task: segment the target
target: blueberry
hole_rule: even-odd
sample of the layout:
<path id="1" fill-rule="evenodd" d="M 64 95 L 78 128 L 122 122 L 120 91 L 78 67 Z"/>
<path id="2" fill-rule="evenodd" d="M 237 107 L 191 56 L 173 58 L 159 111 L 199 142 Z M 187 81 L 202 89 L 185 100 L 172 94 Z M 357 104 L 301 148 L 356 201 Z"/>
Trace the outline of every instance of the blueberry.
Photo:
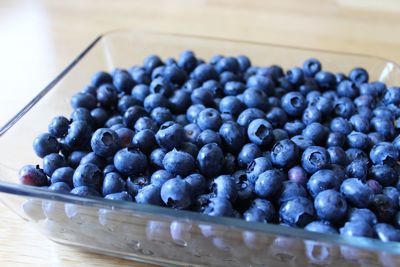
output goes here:
<path id="1" fill-rule="evenodd" d="M 211 143 L 215 143 L 219 145 L 220 147 L 222 144 L 222 140 L 220 136 L 217 132 L 207 129 L 198 134 L 198 135 L 194 143 L 197 144 L 198 147 L 201 147 L 207 144 Z"/>
<path id="2" fill-rule="evenodd" d="M 279 204 L 281 204 L 287 201 L 297 197 L 303 197 L 307 198 L 308 196 L 307 192 L 304 187 L 300 184 L 292 181 L 286 181 L 282 183 L 282 186 L 279 193 L 278 192 L 279 198 Z"/>
<path id="3" fill-rule="evenodd" d="M 261 156 L 262 153 L 261 152 L 260 148 L 256 145 L 252 143 L 250 143 L 244 145 L 238 155 L 238 163 L 239 167 L 246 168 L 248 164 L 256 158 Z"/>
<path id="4" fill-rule="evenodd" d="M 292 120 L 294 121 L 289 121 L 284 124 L 284 128 L 290 136 L 300 135 L 303 130 L 306 126 L 304 123 L 298 120 Z"/>
<path id="5" fill-rule="evenodd" d="M 305 185 L 306 185 L 308 179 L 307 174 L 301 166 L 297 166 L 290 168 L 288 172 L 288 180 L 299 184 L 304 186 Z"/>
<path id="6" fill-rule="evenodd" d="M 309 58 L 303 63 L 303 67 L 304 75 L 308 77 L 313 77 L 320 71 L 322 67 L 320 61 L 314 58 Z"/>
<path id="7" fill-rule="evenodd" d="M 135 201 L 140 204 L 141 204 L 162 205 L 162 200 L 160 195 L 161 187 L 157 185 L 153 184 L 149 184 L 139 189 L 137 194 L 135 197 Z"/>
<path id="8" fill-rule="evenodd" d="M 130 73 L 132 77 L 132 78 L 136 84 L 141 85 L 149 85 L 150 81 L 150 76 L 144 69 L 140 68 L 139 69 L 131 70 L 130 69 Z"/>
<path id="9" fill-rule="evenodd" d="M 372 238 L 374 236 L 374 232 L 372 227 L 367 223 L 362 221 L 349 221 L 351 222 L 346 222 L 344 226 L 340 229 L 340 234 L 345 236 L 362 237 L 370 237 Z"/>
<path id="10" fill-rule="evenodd" d="M 116 133 L 116 132 L 110 129 L 105 128 L 101 128 L 97 130 L 96 130 L 93 135 L 91 141 L 91 146 L 93 151 L 98 155 L 104 157 L 109 157 L 114 155 L 117 150 L 121 147 L 121 141 L 119 137 Z"/>
<path id="11" fill-rule="evenodd" d="M 386 107 L 382 106 L 383 107 L 376 107 L 372 112 L 373 116 L 379 118 L 389 120 L 393 120 L 394 118 L 394 116 L 391 110 Z"/>
<path id="12" fill-rule="evenodd" d="M 350 118 L 350 122 L 352 125 L 354 130 L 360 132 L 364 133 L 368 133 L 370 129 L 370 125 L 369 120 L 362 116 L 358 114 L 355 115 L 354 115 Z"/>
<path id="13" fill-rule="evenodd" d="M 25 185 L 38 186 L 47 186 L 48 184 L 48 180 L 44 171 L 37 166 L 36 167 L 32 165 L 25 165 L 25 166 L 21 168 L 18 174 L 20 183 Z"/>
<path id="14" fill-rule="evenodd" d="M 249 138 L 254 144 L 263 146 L 268 144 L 272 141 L 273 137 L 272 132 L 273 128 L 271 124 L 267 121 L 263 119 L 255 119 L 250 123 L 248 127 L 247 132 Z"/>
<path id="15" fill-rule="evenodd" d="M 298 67 L 293 67 L 287 71 L 286 76 L 289 82 L 290 83 L 295 86 L 299 86 L 299 85 L 304 83 L 304 73 L 302 69 Z"/>
<path id="16" fill-rule="evenodd" d="M 332 165 L 333 164 L 343 165 L 344 166 L 347 162 L 346 154 L 344 150 L 340 147 L 336 146 L 332 146 L 327 149 L 327 151 L 329 154 Z"/>
<path id="17" fill-rule="evenodd" d="M 109 115 L 106 109 L 99 107 L 97 108 L 93 108 L 95 109 L 91 110 L 90 114 L 92 118 L 92 123 L 97 127 L 103 127 L 106 122 L 109 118 Z"/>
<path id="18" fill-rule="evenodd" d="M 73 184 L 72 179 L 74 171 L 74 169 L 70 167 L 61 167 L 54 170 L 54 171 L 51 176 L 51 178 L 50 180 L 53 185 L 53 183 L 62 182 L 68 184 L 71 188 Z"/>
<path id="19" fill-rule="evenodd" d="M 363 180 L 365 180 L 367 177 L 368 172 L 368 168 L 365 163 L 365 162 L 357 160 L 352 162 L 346 167 L 346 169 L 347 177 L 351 177 L 356 178 Z"/>
<path id="20" fill-rule="evenodd" d="M 196 122 L 198 126 L 199 126 L 201 130 L 209 129 L 214 130 L 218 130 L 222 122 L 220 115 L 218 111 L 212 108 L 208 108 L 203 110 L 197 115 Z"/>
<path id="21" fill-rule="evenodd" d="M 311 140 L 316 144 L 322 144 L 324 140 L 325 141 L 329 131 L 327 127 L 323 125 L 318 122 L 314 122 L 306 126 L 302 132 L 302 136 Z"/>
<path id="22" fill-rule="evenodd" d="M 219 133 L 221 137 L 226 150 L 229 152 L 236 152 L 240 151 L 241 147 L 246 143 L 246 138 L 244 130 L 240 125 L 232 121 L 231 122 L 227 122 L 222 124 L 219 130 Z"/>
<path id="23" fill-rule="evenodd" d="M 386 119 L 374 118 L 371 121 L 371 125 L 373 129 L 381 135 L 384 139 L 389 140 L 393 139 L 393 138 L 395 134 L 396 130 L 392 121 Z"/>
<path id="24" fill-rule="evenodd" d="M 300 116 L 306 107 L 306 102 L 304 98 L 300 93 L 296 92 L 289 92 L 282 97 L 281 101 L 282 101 L 281 105 L 282 107 L 288 115 L 293 116 Z"/>
<path id="25" fill-rule="evenodd" d="M 282 222 L 287 224 L 293 226 L 303 227 L 312 221 L 314 216 L 314 210 L 313 203 L 309 199 L 302 197 L 298 197 L 287 201 L 280 207 L 279 214 Z"/>
<path id="26" fill-rule="evenodd" d="M 242 112 L 239 115 L 237 119 L 237 123 L 242 126 L 247 127 L 253 120 L 263 118 L 265 117 L 265 113 L 262 110 L 254 108 L 250 108 L 246 109 Z"/>
<path id="27" fill-rule="evenodd" d="M 364 183 L 359 179 L 355 178 L 349 178 L 344 181 L 340 187 L 340 191 L 344 196 L 348 202 L 350 204 L 354 206 L 355 207 L 361 208 L 365 208 L 369 206 L 373 199 L 373 195 L 374 193 L 368 185 Z"/>
<path id="28" fill-rule="evenodd" d="M 143 176 L 133 179 L 130 176 L 126 181 L 126 190 L 130 195 L 134 197 L 138 194 L 139 190 L 146 186 L 150 184 L 150 180 L 149 178 L 145 176 Z M 159 190 L 158 193 L 159 195 Z"/>
<path id="29" fill-rule="evenodd" d="M 129 192 L 124 191 L 122 192 L 112 193 L 104 196 L 105 199 L 121 201 L 133 201 L 133 200 L 132 196 L 127 193 Z"/>
<path id="30" fill-rule="evenodd" d="M 156 140 L 158 144 L 162 147 L 166 149 L 171 150 L 174 148 L 177 148 L 184 142 L 185 138 L 185 132 L 182 126 L 171 121 L 169 121 L 161 125 L 159 130 L 156 134 Z"/>
<path id="31" fill-rule="evenodd" d="M 184 209 L 190 206 L 192 201 L 191 198 L 191 189 L 189 184 L 185 180 L 180 177 L 177 177 L 170 179 L 163 184 L 161 188 L 160 194 L 163 201 L 166 205 L 176 209 Z"/>
<path id="32" fill-rule="evenodd" d="M 244 72 L 251 66 L 251 62 L 249 58 L 247 56 L 243 55 L 240 55 L 236 57 L 237 62 L 239 66 L 239 70 L 242 72 Z"/>
<path id="33" fill-rule="evenodd" d="M 120 72 L 116 72 L 113 76 L 113 84 L 115 88 L 116 88 L 118 92 L 123 92 L 128 94 L 131 93 L 132 90 L 135 85 L 135 83 L 131 76 L 128 72 L 118 71 Z"/>
<path id="34" fill-rule="evenodd" d="M 272 79 L 264 76 L 258 75 L 253 75 L 247 79 L 246 84 L 247 88 L 254 87 L 252 88 L 257 88 L 263 91 L 269 96 L 269 95 L 273 95 L 275 86 L 275 84 Z"/>
<path id="35" fill-rule="evenodd" d="M 109 84 L 103 84 L 98 88 L 96 96 L 98 101 L 102 107 L 113 109 L 117 104 L 118 102 L 118 94 L 117 90 L 113 85 Z"/>
<path id="36" fill-rule="evenodd" d="M 86 148 L 90 145 L 91 131 L 90 127 L 86 122 L 82 121 L 75 121 L 70 124 L 70 126 L 67 135 L 65 136 L 65 140 L 66 144 L 72 148 Z"/>
<path id="37" fill-rule="evenodd" d="M 163 165 L 166 170 L 171 173 L 184 176 L 189 175 L 193 171 L 195 166 L 195 162 L 192 156 L 188 153 L 174 149 L 166 154 L 163 159 Z"/>
<path id="38" fill-rule="evenodd" d="M 272 203 L 269 200 L 257 198 L 253 200 L 250 206 L 250 209 L 257 209 L 262 211 L 267 222 L 274 222 L 275 220 L 276 215 L 276 211 Z"/>
<path id="39" fill-rule="evenodd" d="M 163 95 L 159 93 L 151 93 L 153 94 L 149 94 L 144 100 L 143 105 L 144 109 L 148 112 L 151 112 L 154 108 L 159 107 L 169 107 L 169 103 L 168 98 L 167 98 Z"/>
<path id="40" fill-rule="evenodd" d="M 237 59 L 232 57 L 224 57 L 219 60 L 215 66 L 215 68 L 219 74 L 225 71 L 229 71 L 234 73 L 238 72 L 239 68 L 239 63 Z"/>
<path id="41" fill-rule="evenodd" d="M 211 90 L 202 87 L 195 89 L 191 94 L 191 100 L 193 104 L 201 104 L 205 106 L 209 107 L 213 106 L 213 94 Z"/>
<path id="42" fill-rule="evenodd" d="M 237 189 L 236 185 L 235 180 L 232 176 L 228 175 L 220 175 L 213 180 L 211 184 L 211 189 L 214 194 L 218 197 L 223 198 L 229 199 L 232 203 L 236 200 L 237 196 Z"/>
<path id="43" fill-rule="evenodd" d="M 387 165 L 377 164 L 379 165 L 374 165 L 370 167 L 369 173 L 369 177 L 379 182 L 381 185 L 386 186 L 391 186 L 395 184 L 398 179 L 397 177 L 398 177 L 394 169 L 391 167 Z"/>
<path id="44" fill-rule="evenodd" d="M 315 79 L 320 88 L 326 90 L 334 88 L 336 85 L 336 78 L 334 74 L 330 72 L 323 71 L 319 71 L 315 76 Z"/>
<path id="45" fill-rule="evenodd" d="M 96 165 L 89 163 L 86 164 L 82 164 L 78 166 L 73 175 L 73 183 L 74 187 L 84 186 L 93 187 L 98 190 L 101 186 L 101 183 L 103 178 L 102 173 Z"/>
<path id="46" fill-rule="evenodd" d="M 111 75 L 109 73 L 102 71 L 100 71 L 96 73 L 91 77 L 91 82 L 94 87 L 98 87 L 103 84 L 112 83 L 113 79 Z"/>
<path id="47" fill-rule="evenodd" d="M 322 95 L 320 91 L 316 90 L 313 90 L 309 92 L 306 95 L 306 99 L 307 103 L 311 104 L 309 105 L 314 105 L 314 103 L 316 103 L 321 96 L 322 98 Z M 333 111 L 333 106 L 332 109 Z"/>
<path id="48" fill-rule="evenodd" d="M 306 225 L 304 229 L 308 231 L 326 234 L 338 234 L 338 232 L 335 228 L 331 226 L 329 222 L 323 221 L 314 221 Z"/>
<path id="49" fill-rule="evenodd" d="M 371 206 L 371 210 L 376 214 L 379 221 L 382 222 L 388 222 L 392 221 L 397 211 L 396 204 L 390 197 L 384 194 L 375 194 L 372 200 Z"/>
<path id="50" fill-rule="evenodd" d="M 356 110 L 356 108 L 354 104 L 350 98 L 345 97 L 341 97 L 336 100 L 334 104 L 334 112 L 337 116 L 348 119 L 353 115 L 355 114 Z"/>
<path id="51" fill-rule="evenodd" d="M 115 125 L 121 124 L 125 123 L 124 122 L 123 116 L 119 115 L 115 115 L 107 119 L 104 125 L 109 128 L 110 128 Z"/>
<path id="52" fill-rule="evenodd" d="M 222 113 L 226 113 L 231 114 L 235 116 L 238 116 L 244 109 L 244 105 L 237 97 L 233 96 L 224 96 L 226 97 L 222 98 L 220 103 L 219 104 L 219 111 Z"/>
<path id="53" fill-rule="evenodd" d="M 63 116 L 56 116 L 58 117 L 54 117 L 48 127 L 48 130 L 50 134 L 58 138 L 65 136 L 68 130 L 69 124 L 70 123 L 68 119 Z"/>
<path id="54" fill-rule="evenodd" d="M 250 222 L 260 222 L 267 223 L 269 222 L 265 213 L 265 212 L 260 209 L 256 208 L 250 208 L 243 213 L 244 220 Z"/>
<path id="55" fill-rule="evenodd" d="M 270 159 L 271 158 L 263 157 L 259 157 L 250 162 L 247 168 L 247 176 L 248 180 L 254 183 L 256 181 L 260 174 L 268 170 L 272 169 L 272 163 Z"/>
<path id="56" fill-rule="evenodd" d="M 271 123 L 273 127 L 282 127 L 288 121 L 287 116 L 285 112 L 282 108 L 278 107 L 272 107 L 266 115 L 266 119 Z"/>
<path id="57" fill-rule="evenodd" d="M 233 209 L 231 204 L 229 200 L 225 198 L 221 197 L 215 197 L 209 199 L 203 211 L 202 212 L 210 216 L 223 216 L 232 217 L 233 215 Z"/>
<path id="58" fill-rule="evenodd" d="M 79 186 L 74 188 L 69 192 L 72 194 L 85 197 L 92 196 L 92 197 L 96 196 L 99 197 L 100 195 L 93 187 L 87 186 Z"/>
<path id="59" fill-rule="evenodd" d="M 330 124 L 330 130 L 333 132 L 337 132 L 346 135 L 350 134 L 352 132 L 353 128 L 351 124 L 347 119 L 339 117 L 333 118 Z"/>
<path id="60" fill-rule="evenodd" d="M 374 227 L 375 232 L 379 239 L 384 242 L 399 242 L 400 240 L 400 230 L 396 229 L 396 228 L 389 224 L 383 223 L 378 223 L 380 224 L 376 224 Z"/>
<path id="61" fill-rule="evenodd" d="M 215 143 L 211 143 L 202 147 L 199 152 L 197 158 L 197 165 L 201 173 L 206 176 L 211 177 L 219 175 L 221 171 L 223 166 L 224 156 L 223 152 L 219 146 Z"/>
<path id="62" fill-rule="evenodd" d="M 364 208 L 360 209 L 356 208 L 352 208 L 349 212 L 348 219 L 350 221 L 355 221 L 353 222 L 361 221 L 365 222 L 372 226 L 376 224 L 377 224 L 378 221 L 376 216 L 370 209 Z"/>
<path id="63" fill-rule="evenodd" d="M 150 115 L 153 121 L 154 121 L 159 124 L 162 124 L 173 119 L 171 111 L 167 108 L 163 107 L 156 107 L 151 111 Z"/>
<path id="64" fill-rule="evenodd" d="M 136 149 L 130 148 L 126 148 L 119 150 L 115 155 L 113 160 L 115 166 L 120 173 L 124 175 L 137 175 L 141 173 L 146 169 L 147 163 L 147 159 L 145 155 L 140 151 Z"/>
<path id="65" fill-rule="evenodd" d="M 166 66 L 164 70 L 164 75 L 165 79 L 169 81 L 172 84 L 179 86 L 181 86 L 186 80 L 187 79 L 185 71 L 177 66 L 176 64 L 171 64 L 173 65 Z"/>
<path id="66" fill-rule="evenodd" d="M 204 176 L 198 173 L 193 173 L 185 178 L 185 181 L 189 184 L 192 194 L 197 197 L 198 196 L 206 192 L 206 180 Z"/>
<path id="67" fill-rule="evenodd" d="M 242 170 L 233 173 L 234 180 L 235 179 L 237 194 L 237 202 L 236 200 L 237 205 L 246 205 L 254 196 L 254 185 L 252 182 L 248 181 L 246 176 L 246 172 Z"/>
<path id="68" fill-rule="evenodd" d="M 143 64 L 144 67 L 147 72 L 150 73 L 157 67 L 163 65 L 163 63 L 159 56 L 155 55 L 149 55 L 144 59 Z"/>
<path id="69" fill-rule="evenodd" d="M 261 110 L 266 111 L 268 108 L 268 100 L 267 102 L 268 97 L 266 93 L 260 89 L 255 87 L 250 87 L 243 92 L 243 98 L 242 102 L 249 108 L 257 108 Z"/>
<path id="70" fill-rule="evenodd" d="M 325 148 L 317 146 L 309 146 L 303 153 L 301 159 L 301 164 L 304 169 L 307 173 L 312 174 L 319 170 L 320 170 L 326 167 L 330 162 L 330 158 L 328 153 Z"/>
<path id="71" fill-rule="evenodd" d="M 313 123 L 320 122 L 322 121 L 322 113 L 316 108 L 312 106 L 305 109 L 302 116 L 302 122 L 303 120 L 304 124 L 309 125 Z"/>
<path id="72" fill-rule="evenodd" d="M 52 153 L 47 155 L 43 158 L 43 169 L 46 175 L 47 175 L 50 177 L 51 177 L 54 171 L 59 168 L 63 167 L 67 167 L 67 160 L 61 155 L 56 153 Z"/>
<path id="73" fill-rule="evenodd" d="M 288 139 L 287 139 L 277 142 L 273 147 L 271 153 L 271 159 L 273 164 L 278 167 L 285 168 L 289 168 L 297 163 L 299 154 L 299 149 L 296 144 L 292 141 Z"/>
<path id="74" fill-rule="evenodd" d="M 148 153 L 152 151 L 156 146 L 156 141 L 154 131 L 147 129 L 140 131 L 135 134 L 132 139 L 132 146 L 136 148 L 143 152 Z"/>
<path id="75" fill-rule="evenodd" d="M 328 189 L 320 192 L 315 196 L 314 205 L 317 216 L 321 219 L 333 222 L 337 222 L 341 220 L 345 216 L 347 212 L 347 203 L 344 197 L 338 192 L 332 189 Z"/>
<path id="76" fill-rule="evenodd" d="M 396 148 L 395 146 L 390 143 L 385 142 L 381 142 L 373 146 L 369 154 L 370 158 L 374 164 L 384 164 L 393 165 L 399 158 L 399 152 Z"/>
<path id="77" fill-rule="evenodd" d="M 141 103 L 140 101 L 133 98 L 132 96 L 128 95 L 123 95 L 118 101 L 117 108 L 120 113 L 124 113 L 129 107 L 137 105 L 140 105 Z"/>
<path id="78" fill-rule="evenodd" d="M 361 68 L 355 68 L 351 70 L 349 74 L 349 79 L 358 85 L 365 83 L 367 83 L 369 78 L 368 72 L 365 69 Z"/>
<path id="79" fill-rule="evenodd" d="M 181 52 L 179 59 L 178 60 L 178 66 L 187 72 L 190 72 L 194 70 L 197 65 L 197 60 L 194 53 L 192 51 L 188 50 Z"/>
<path id="80" fill-rule="evenodd" d="M 117 193 L 124 191 L 125 187 L 125 182 L 119 174 L 115 172 L 110 172 L 104 176 L 104 178 L 102 186 L 102 192 L 103 196 L 106 196 L 110 194 Z"/>
<path id="81" fill-rule="evenodd" d="M 107 174 L 112 172 L 116 172 L 118 171 L 113 164 L 110 164 L 106 165 L 103 169 L 103 175 L 107 175 Z"/>
<path id="82" fill-rule="evenodd" d="M 72 168 L 76 168 L 79 164 L 81 160 L 84 156 L 88 154 L 88 152 L 87 151 L 83 151 L 75 150 L 77 151 L 72 151 L 70 155 L 68 157 L 68 163 Z"/>
<path id="83" fill-rule="evenodd" d="M 347 149 L 346 152 L 347 162 L 350 162 L 358 160 L 362 161 L 366 164 L 368 164 L 369 160 L 367 154 L 363 151 L 359 149 L 355 148 L 349 148 L 351 149 Z"/>
<path id="84" fill-rule="evenodd" d="M 56 153 L 58 152 L 60 147 L 56 137 L 48 133 L 43 133 L 36 137 L 33 142 L 33 148 L 36 155 L 42 158 L 47 155 L 52 153 Z"/>
<path id="85" fill-rule="evenodd" d="M 358 96 L 359 92 L 357 86 L 354 82 L 347 80 L 341 81 L 338 85 L 336 90 L 340 98 L 341 97 L 347 97 L 353 99 Z"/>
<path id="86" fill-rule="evenodd" d="M 202 83 L 203 82 L 210 80 L 218 80 L 218 74 L 214 67 L 212 65 L 206 64 L 200 64 L 192 71 L 193 78 Z"/>
<path id="87" fill-rule="evenodd" d="M 80 164 L 85 164 L 90 163 L 95 165 L 99 167 L 99 168 L 103 168 L 107 163 L 104 157 L 99 156 L 93 152 L 89 152 L 81 159 Z"/>
<path id="88" fill-rule="evenodd" d="M 388 87 L 383 97 L 383 101 L 386 105 L 391 104 L 399 105 L 400 103 L 400 87 Z"/>
<path id="89" fill-rule="evenodd" d="M 172 96 L 169 99 L 169 106 L 172 112 L 177 113 L 175 114 L 185 113 L 187 109 L 191 104 L 190 92 L 189 94 L 188 92 L 181 90 L 177 90 L 175 91 L 174 91 Z"/>
<path id="90" fill-rule="evenodd" d="M 309 192 L 312 197 L 316 197 L 316 195 L 322 191 L 330 189 L 339 190 L 340 184 L 341 182 L 339 177 L 331 170 L 326 169 L 322 169 L 314 173 L 310 178 L 307 183 L 307 188 Z"/>
<path id="91" fill-rule="evenodd" d="M 53 191 L 60 193 L 69 193 L 71 190 L 71 188 L 69 184 L 62 182 L 55 182 L 57 183 L 52 183 L 48 188 L 48 190 Z"/>
<path id="92" fill-rule="evenodd" d="M 134 87 L 133 88 L 131 92 L 131 96 L 135 99 L 141 102 L 143 102 L 146 97 L 150 94 L 150 91 L 149 86 L 148 86 L 144 84 L 139 84 Z"/>
<path id="93" fill-rule="evenodd" d="M 387 196 L 392 200 L 396 207 L 397 208 L 399 207 L 400 197 L 400 193 L 397 188 L 390 186 L 383 188 L 382 193 Z"/>
<path id="94" fill-rule="evenodd" d="M 356 97 L 354 100 L 354 104 L 356 105 L 357 109 L 364 108 L 371 108 L 375 106 L 375 103 L 376 101 L 373 96 L 369 95 L 363 95 Z"/>
<path id="95" fill-rule="evenodd" d="M 163 168 L 163 164 L 162 163 L 166 153 L 169 152 L 165 149 L 161 148 L 156 148 L 158 149 L 153 150 L 150 155 L 150 163 L 154 166 L 159 168 Z"/>
<path id="96" fill-rule="evenodd" d="M 279 191 L 283 181 L 286 179 L 285 175 L 280 171 L 276 169 L 271 169 L 273 170 L 268 170 L 260 174 L 255 182 L 255 186 L 254 188 L 255 192 L 259 197 L 266 198 L 270 198 L 272 197 Z"/>

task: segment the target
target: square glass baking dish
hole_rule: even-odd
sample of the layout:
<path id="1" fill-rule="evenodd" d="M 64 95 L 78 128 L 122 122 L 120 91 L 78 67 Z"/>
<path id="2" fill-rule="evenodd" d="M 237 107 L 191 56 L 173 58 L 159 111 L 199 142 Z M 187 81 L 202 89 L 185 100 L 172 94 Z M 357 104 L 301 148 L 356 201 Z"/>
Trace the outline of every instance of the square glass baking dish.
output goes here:
<path id="1" fill-rule="evenodd" d="M 117 30 L 98 37 L 76 58 L 58 76 L 7 123 L 0 130 L 0 198 L 3 203 L 55 242 L 99 253 L 167 266 L 331 266 L 374 266 L 378 265 L 400 266 L 400 243 L 391 242 L 387 243 L 367 238 L 352 238 L 314 233 L 278 225 L 245 222 L 241 219 L 214 217 L 187 211 L 180 211 L 167 208 L 93 198 L 85 198 L 77 196 L 50 192 L 42 189 L 18 184 L 18 171 L 23 165 L 41 163 L 32 150 L 32 141 L 36 135 L 47 130 L 48 123 L 56 115 L 69 115 L 72 111 L 69 103 L 70 97 L 87 84 L 91 75 L 98 70 L 110 71 L 116 67 L 125 68 L 142 63 L 144 57 L 150 54 L 159 54 L 162 58 L 177 57 L 184 49 L 192 49 L 199 57 L 207 59 L 216 54 L 235 55 L 244 54 L 249 56 L 254 65 L 265 65 L 278 64 L 284 67 L 299 65 L 310 56 L 321 60 L 324 68 L 333 71 L 347 72 L 355 66 L 362 66 L 369 71 L 371 80 L 379 80 L 391 85 L 400 85 L 400 68 L 396 64 L 377 57 L 312 50 L 266 44 L 201 37 L 122 30 Z M 43 206 L 50 207 L 50 212 L 43 213 Z"/>

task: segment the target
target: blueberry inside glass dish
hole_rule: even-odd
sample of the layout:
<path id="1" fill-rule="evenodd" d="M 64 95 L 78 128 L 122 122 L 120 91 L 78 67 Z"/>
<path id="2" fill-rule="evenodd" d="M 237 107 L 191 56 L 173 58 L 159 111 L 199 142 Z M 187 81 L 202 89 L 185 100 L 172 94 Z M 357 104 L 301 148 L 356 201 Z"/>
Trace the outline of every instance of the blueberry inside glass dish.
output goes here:
<path id="1" fill-rule="evenodd" d="M 54 241 L 102 253 L 159 264 L 231 266 L 257 265 L 261 263 L 302 265 L 312 263 L 321 264 L 398 263 L 400 259 L 400 134 L 400 79 L 397 65 L 373 57 L 317 51 L 269 45 L 185 36 L 123 31 L 118 31 L 99 37 L 35 99 L 1 129 L 0 145 L 5 150 L 14 144 L 17 149 L 14 160 L 2 154 L 1 169 L 5 182 L 0 183 L 2 201 L 23 217 L 33 222 Z M 20 143 L 14 139 L 23 136 Z M 21 185 L 14 184 L 18 178 Z"/>

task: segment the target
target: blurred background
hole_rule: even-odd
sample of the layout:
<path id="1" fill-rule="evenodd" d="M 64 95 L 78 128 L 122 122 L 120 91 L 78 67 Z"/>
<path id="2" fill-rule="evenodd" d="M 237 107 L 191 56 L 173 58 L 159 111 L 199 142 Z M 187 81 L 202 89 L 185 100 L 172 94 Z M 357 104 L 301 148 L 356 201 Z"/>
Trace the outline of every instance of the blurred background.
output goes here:
<path id="1" fill-rule="evenodd" d="M 135 0 L 86 0 L 64 1 L 0 0 L 0 125 L 8 120 L 43 88 L 95 38 L 100 34 L 118 28 L 128 28 L 173 33 L 178 33 L 261 42 L 299 47 L 374 55 L 400 63 L 400 0 L 281 0 L 277 1 L 269 0 Z M 0 205 L 0 257 L 0 266 L 81 266 L 81 262 L 85 261 L 85 266 L 140 266 L 129 262 L 77 252 L 72 249 L 58 246 L 45 239 L 34 229 L 24 229 L 27 225 L 4 207 Z"/>
<path id="2" fill-rule="evenodd" d="M 252 0 L 135 0 L 120 0 L 108 1 L 104 0 L 62 1 L 1 0 L 0 5 L 0 66 L 1 70 L 0 81 L 0 124 L 4 123 L 35 95 L 81 51 L 88 43 L 101 33 L 118 28 L 128 28 L 209 36 L 329 50 L 349 52 L 373 55 L 400 62 L 400 0 L 282 0 L 278 1 L 266 0 L 262 1 Z"/>

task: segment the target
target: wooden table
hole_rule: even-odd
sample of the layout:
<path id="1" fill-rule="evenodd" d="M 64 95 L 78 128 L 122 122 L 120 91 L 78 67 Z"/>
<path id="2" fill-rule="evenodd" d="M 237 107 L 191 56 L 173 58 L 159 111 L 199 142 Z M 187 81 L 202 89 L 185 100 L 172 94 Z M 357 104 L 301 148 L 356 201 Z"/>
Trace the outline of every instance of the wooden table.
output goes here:
<path id="1" fill-rule="evenodd" d="M 175 0 L 165 1 L 131 0 L 58 1 L 2 0 L 0 4 L 0 124 L 4 122 L 30 99 L 80 51 L 98 34 L 116 28 L 133 28 L 182 33 L 186 33 L 257 41 L 303 47 L 352 52 L 375 55 L 400 62 L 400 2 L 396 0 L 282 0 L 278 1 L 230 0 Z M 145 265 L 81 252 L 57 245 L 47 240 L 4 207 L 0 205 L 0 266 L 80 266 L 84 262 L 85 266 L 143 266 Z"/>

